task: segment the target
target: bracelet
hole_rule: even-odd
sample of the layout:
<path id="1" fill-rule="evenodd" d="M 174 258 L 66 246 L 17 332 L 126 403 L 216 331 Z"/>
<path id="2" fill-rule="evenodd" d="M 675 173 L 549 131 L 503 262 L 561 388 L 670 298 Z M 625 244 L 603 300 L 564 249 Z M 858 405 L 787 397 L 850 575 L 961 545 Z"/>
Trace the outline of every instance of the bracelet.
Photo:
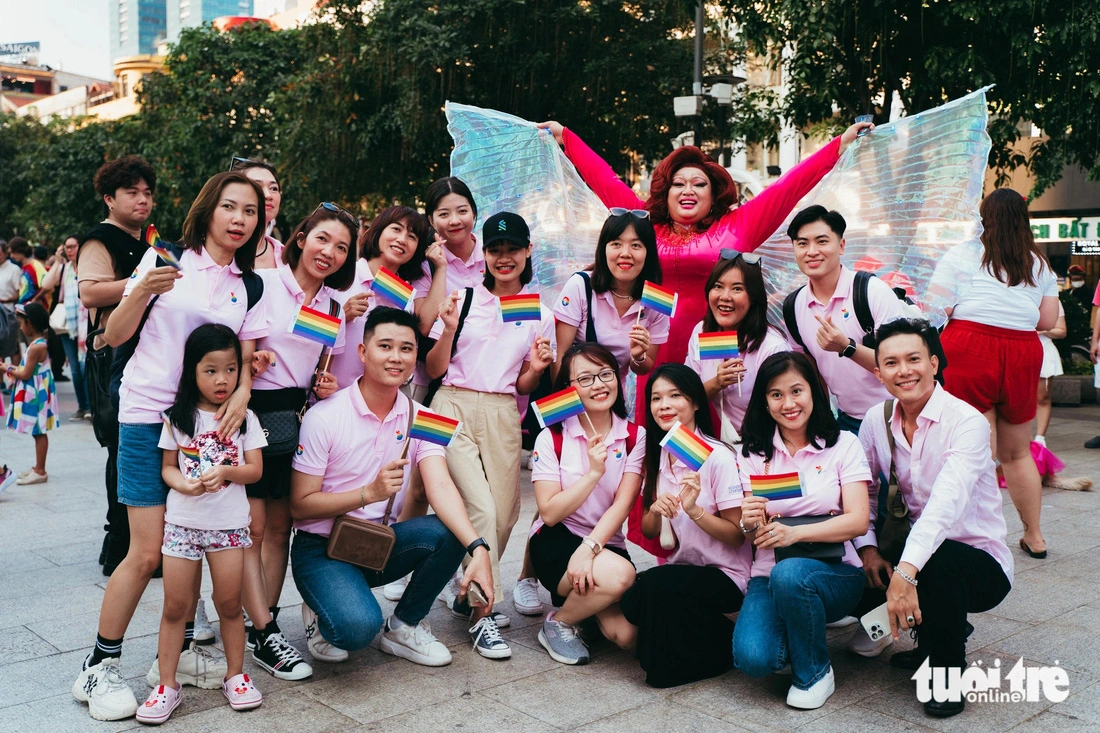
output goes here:
<path id="1" fill-rule="evenodd" d="M 644 352 L 643 353 L 641 360 L 637 360 L 633 357 L 631 357 L 631 360 L 634 365 L 644 365 L 648 358 L 648 354 Z"/>
<path id="2" fill-rule="evenodd" d="M 759 524 L 751 529 L 746 528 L 743 522 L 743 519 L 739 519 L 739 526 L 743 534 L 747 534 L 753 532 L 759 529 Z"/>
<path id="3" fill-rule="evenodd" d="M 361 504 L 360 508 L 366 507 L 365 506 L 365 486 L 361 486 Z"/>
<path id="4" fill-rule="evenodd" d="M 899 569 L 898 566 L 894 566 L 893 571 L 898 575 L 904 580 L 911 585 L 915 587 L 919 584 L 916 578 L 911 577 L 904 572 Z"/>
<path id="5" fill-rule="evenodd" d="M 706 513 L 704 509 L 700 507 L 700 512 L 697 516 L 693 517 L 692 518 L 689 514 L 689 520 L 690 518 L 693 522 L 697 522 Z"/>

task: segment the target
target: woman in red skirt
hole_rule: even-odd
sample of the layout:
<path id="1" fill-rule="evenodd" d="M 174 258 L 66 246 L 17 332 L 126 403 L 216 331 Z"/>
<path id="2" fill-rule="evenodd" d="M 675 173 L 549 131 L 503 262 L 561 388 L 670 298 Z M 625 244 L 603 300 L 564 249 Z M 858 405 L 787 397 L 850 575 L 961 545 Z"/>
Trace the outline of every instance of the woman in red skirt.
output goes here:
<path id="1" fill-rule="evenodd" d="M 981 268 L 972 278 L 971 286 L 952 311 L 942 341 L 948 365 L 944 373 L 947 390 L 982 412 L 991 424 L 993 455 L 999 460 L 1012 499 L 1023 524 L 1024 535 L 1019 544 L 1031 557 L 1045 558 L 1047 547 L 1040 531 L 1041 480 L 1030 452 L 1031 421 L 1036 415 L 1037 399 L 1035 388 L 1044 356 L 1036 331 L 1052 329 L 1058 318 L 1057 278 L 1033 239 L 1025 198 L 1009 188 L 996 189 L 981 202 L 980 213 L 984 230 L 981 238 L 984 248 Z"/>

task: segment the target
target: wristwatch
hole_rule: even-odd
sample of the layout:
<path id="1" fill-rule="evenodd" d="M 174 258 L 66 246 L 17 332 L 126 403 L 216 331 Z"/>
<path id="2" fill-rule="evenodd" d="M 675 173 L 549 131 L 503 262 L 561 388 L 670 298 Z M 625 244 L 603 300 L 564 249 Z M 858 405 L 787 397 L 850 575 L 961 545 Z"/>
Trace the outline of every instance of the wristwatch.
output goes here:
<path id="1" fill-rule="evenodd" d="M 466 548 L 467 553 L 472 557 L 474 556 L 474 551 L 479 547 L 484 547 L 488 551 L 490 551 L 490 547 L 484 538 L 480 537 L 479 538 L 470 543 Z"/>
<path id="2" fill-rule="evenodd" d="M 602 546 L 594 540 L 589 536 L 586 536 L 581 539 L 582 543 L 591 549 L 593 556 L 597 554 L 602 550 Z"/>
<path id="3" fill-rule="evenodd" d="M 849 337 L 849 344 L 837 355 L 842 358 L 850 358 L 854 356 L 857 349 L 857 344 L 855 340 Z"/>

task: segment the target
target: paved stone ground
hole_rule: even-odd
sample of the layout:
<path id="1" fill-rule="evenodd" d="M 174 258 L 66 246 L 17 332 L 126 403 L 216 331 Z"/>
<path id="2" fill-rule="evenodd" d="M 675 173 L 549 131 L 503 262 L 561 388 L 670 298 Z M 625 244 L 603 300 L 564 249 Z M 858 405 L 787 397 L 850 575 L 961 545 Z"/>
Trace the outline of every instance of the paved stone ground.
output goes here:
<path id="1" fill-rule="evenodd" d="M 183 704 L 166 727 L 171 730 L 340 730 L 431 731 L 443 729 L 625 731 L 629 730 L 998 731 L 1100 730 L 1100 493 L 1044 492 L 1043 525 L 1051 556 L 1040 562 L 1014 550 L 1017 571 L 1013 591 L 996 610 L 970 617 L 976 628 L 968 649 L 971 660 L 1000 661 L 1006 670 L 1022 655 L 1026 664 L 1059 664 L 1068 671 L 1071 696 L 1063 702 L 972 704 L 962 716 L 940 721 L 924 717 L 907 676 L 886 664 L 890 651 L 875 661 L 853 657 L 842 649 L 849 630 L 829 632 L 838 692 L 816 712 L 786 708 L 784 678 L 752 680 L 738 673 L 672 690 L 649 689 L 634 659 L 604 642 L 593 647 L 591 665 L 573 669 L 553 662 L 536 642 L 537 620 L 514 613 L 509 592 L 499 607 L 512 617 L 513 626 L 504 632 L 515 653 L 509 662 L 483 660 L 471 650 L 462 625 L 440 605 L 429 615 L 434 631 L 453 651 L 452 665 L 431 670 L 380 653 L 375 645 L 339 665 L 316 664 L 313 678 L 300 682 L 277 681 L 248 661 L 266 698 L 261 709 L 245 713 L 233 713 L 218 691 L 185 690 Z M 141 728 L 133 719 L 114 723 L 95 722 L 68 691 L 93 638 L 106 579 L 97 564 L 104 510 L 102 467 L 105 457 L 87 423 L 67 423 L 51 436 L 50 481 L 44 486 L 12 487 L 0 497 L 0 731 L 108 731 Z M 1069 464 L 1066 475 L 1087 475 L 1100 480 L 1100 453 L 1081 449 L 1082 442 L 1100 431 L 1100 407 L 1058 408 L 1048 437 L 1050 446 Z M 153 580 L 127 633 L 123 670 L 140 702 L 148 692 L 143 678 L 154 658 L 162 590 L 160 580 Z M 282 597 L 284 628 L 289 639 L 305 652 L 298 594 L 289 580 Z M 18 471 L 28 467 L 33 450 L 31 438 L 4 432 L 0 459 Z M 526 524 L 519 523 L 502 565 L 509 590 L 519 570 Z M 525 471 L 522 518 L 533 516 L 535 500 Z M 1008 504 L 1009 544 L 1021 537 L 1019 521 Z M 70 384 L 61 386 L 64 415 L 75 408 Z"/>

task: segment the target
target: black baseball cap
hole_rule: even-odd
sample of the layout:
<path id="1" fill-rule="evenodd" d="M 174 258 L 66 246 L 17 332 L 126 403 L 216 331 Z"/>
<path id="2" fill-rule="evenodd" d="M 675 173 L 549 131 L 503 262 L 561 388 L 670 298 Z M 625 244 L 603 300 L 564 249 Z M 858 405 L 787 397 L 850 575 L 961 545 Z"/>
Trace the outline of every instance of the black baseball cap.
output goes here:
<path id="1" fill-rule="evenodd" d="M 505 211 L 493 215 L 484 223 L 482 236 L 483 250 L 495 241 L 504 240 L 511 242 L 521 247 L 526 247 L 530 245 L 530 231 L 528 225 L 520 215 Z"/>

